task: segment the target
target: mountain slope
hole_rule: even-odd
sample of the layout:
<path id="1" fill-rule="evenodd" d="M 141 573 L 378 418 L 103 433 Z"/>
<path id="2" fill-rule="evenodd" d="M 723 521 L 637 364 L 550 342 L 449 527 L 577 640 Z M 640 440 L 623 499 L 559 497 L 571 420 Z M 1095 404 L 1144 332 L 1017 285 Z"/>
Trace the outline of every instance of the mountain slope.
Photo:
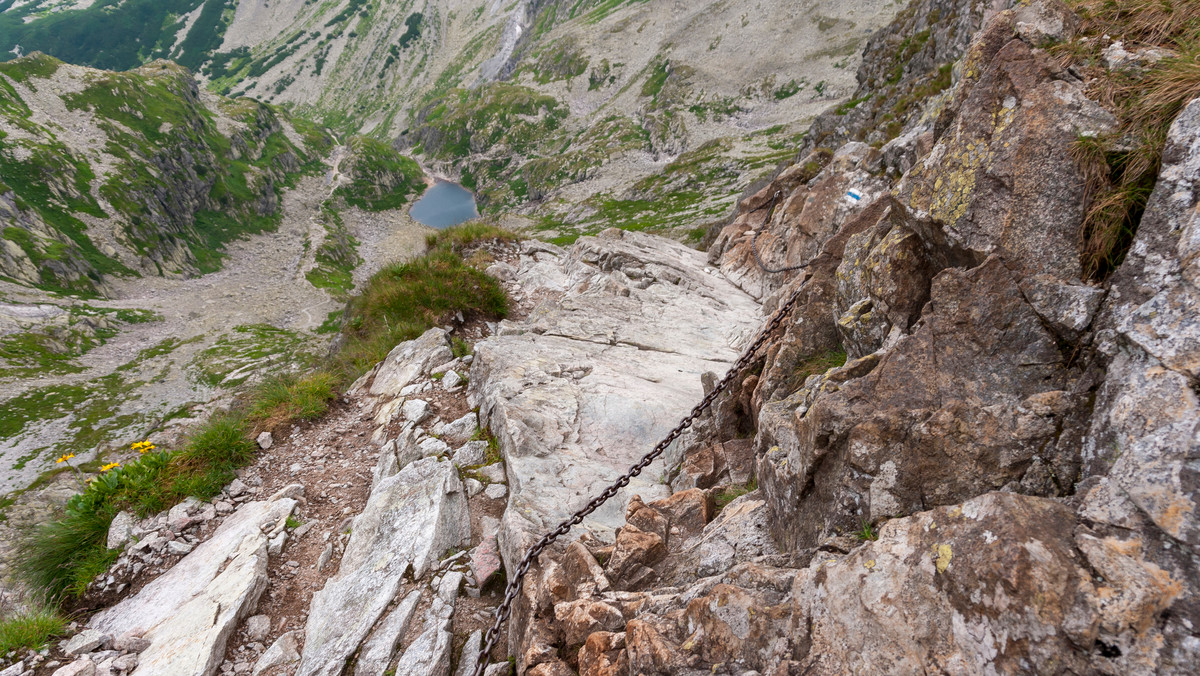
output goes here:
<path id="1" fill-rule="evenodd" d="M 105 292 L 104 275 L 186 274 L 217 269 L 222 244 L 239 235 L 270 229 L 278 221 L 279 191 L 303 174 L 323 169 L 318 157 L 331 146 L 331 138 L 310 125 L 292 121 L 273 108 L 248 99 L 228 100 L 202 92 L 186 69 L 162 60 L 126 73 L 103 72 L 65 64 L 42 54 L 0 64 L 0 135 L 4 140 L 0 192 L 5 213 L 0 274 L 19 282 L 51 288 L 96 293 Z"/>

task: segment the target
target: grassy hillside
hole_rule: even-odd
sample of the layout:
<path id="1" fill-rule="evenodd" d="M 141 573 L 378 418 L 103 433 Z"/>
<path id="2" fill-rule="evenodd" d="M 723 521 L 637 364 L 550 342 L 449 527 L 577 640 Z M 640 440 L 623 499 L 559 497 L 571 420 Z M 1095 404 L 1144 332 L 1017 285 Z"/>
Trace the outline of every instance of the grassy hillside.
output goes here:
<path id="1" fill-rule="evenodd" d="M 331 146 L 331 137 L 310 124 L 293 120 L 276 108 L 247 99 L 205 99 L 187 70 L 163 60 L 128 72 L 109 72 L 69 66 L 41 53 L 0 64 L 0 207 L 1 222 L 0 277 L 59 291 L 102 293 L 104 275 L 184 274 L 217 270 L 223 245 L 238 236 L 270 229 L 279 221 L 279 193 L 302 174 L 322 170 L 321 159 Z M 98 234 L 101 221 L 114 225 L 106 237 Z"/>

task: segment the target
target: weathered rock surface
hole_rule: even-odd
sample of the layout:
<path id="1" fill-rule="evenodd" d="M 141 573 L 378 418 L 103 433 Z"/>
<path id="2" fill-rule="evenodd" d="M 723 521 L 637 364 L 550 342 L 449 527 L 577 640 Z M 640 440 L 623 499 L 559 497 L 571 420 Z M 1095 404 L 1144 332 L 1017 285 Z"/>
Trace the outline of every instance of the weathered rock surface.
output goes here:
<path id="1" fill-rule="evenodd" d="M 313 598 L 305 631 L 305 645 L 297 674 L 303 676 L 340 674 L 398 592 L 404 576 L 411 572 L 413 578 L 420 578 L 446 549 L 466 544 L 470 538 L 464 489 L 453 463 L 425 457 L 375 485 L 364 511 L 353 522 L 351 534 L 337 572 Z"/>
<path id="2" fill-rule="evenodd" d="M 435 328 L 429 330 L 419 338 L 402 343 L 392 350 L 386 359 L 373 372 L 373 378 L 369 390 L 371 395 L 383 397 L 397 397 L 402 389 L 423 373 L 452 359 L 453 355 L 447 334 L 443 330 Z"/>
<path id="3" fill-rule="evenodd" d="M 505 458 L 511 493 L 503 524 L 502 551 L 509 566 L 533 538 L 588 501 L 671 428 L 701 395 L 699 376 L 706 371 L 723 371 L 737 355 L 738 344 L 753 332 L 757 308 L 751 299 L 723 278 L 705 268 L 703 255 L 674 243 L 641 234 L 609 230 L 594 238 L 583 238 L 556 264 L 570 285 L 563 295 L 536 308 L 527 321 L 502 324 L 498 335 L 478 344 L 471 374 L 471 389 L 480 404 L 480 415 L 498 439 Z M 610 531 L 621 523 L 623 505 L 612 504 L 595 513 L 584 525 Z M 657 464 L 630 486 L 649 497 L 664 494 L 653 482 L 663 471 Z M 522 256 L 522 268 L 547 265 L 547 254 Z"/>
<path id="4" fill-rule="evenodd" d="M 1086 95 L 1090 89 L 1044 50 L 1074 34 L 1079 21 L 1057 0 L 1009 4 L 924 0 L 913 7 L 952 12 L 950 29 L 992 16 L 970 43 L 939 25 L 916 61 L 965 53 L 947 91 L 879 152 L 856 143 L 806 156 L 747 199 L 713 245 L 711 261 L 771 308 L 795 291 L 797 308 L 758 370 L 721 398 L 693 436 L 672 486 L 716 493 L 732 490 L 729 445 L 747 432 L 755 437 L 757 490 L 727 503 L 719 514 L 681 520 L 668 506 L 685 498 L 631 500 L 616 536 L 584 538 L 540 558 L 536 586 L 521 595 L 515 657 L 524 673 L 649 674 L 1035 673 L 1180 674 L 1193 672 L 1200 650 L 1200 544 L 1198 451 L 1200 447 L 1200 314 L 1200 99 L 1185 107 L 1170 131 L 1159 178 L 1127 257 L 1108 282 L 1083 280 L 1078 237 L 1084 206 L 1084 180 L 1069 153 L 1078 136 L 1111 132 L 1117 119 Z M 805 271 L 773 276 L 760 269 L 749 246 L 750 231 L 762 227 L 759 250 L 768 265 L 806 265 Z M 856 184 L 883 186 L 861 205 L 846 201 L 845 191 Z M 818 129 L 826 138 L 854 137 L 865 117 L 855 112 L 844 130 Z M 929 22 L 909 11 L 897 24 Z M 872 63 L 863 70 L 883 77 L 888 69 Z"/>
<path id="5" fill-rule="evenodd" d="M 296 506 L 296 500 L 285 496 L 270 501 L 248 502 L 221 524 L 209 539 L 199 545 L 166 573 L 145 586 L 138 594 L 94 616 L 88 625 L 113 637 L 133 632 L 142 636 L 151 643 L 141 654 L 135 674 L 142 676 L 181 674 L 213 674 L 223 660 L 226 642 L 238 623 L 252 612 L 266 584 L 268 531 L 286 519 Z"/>

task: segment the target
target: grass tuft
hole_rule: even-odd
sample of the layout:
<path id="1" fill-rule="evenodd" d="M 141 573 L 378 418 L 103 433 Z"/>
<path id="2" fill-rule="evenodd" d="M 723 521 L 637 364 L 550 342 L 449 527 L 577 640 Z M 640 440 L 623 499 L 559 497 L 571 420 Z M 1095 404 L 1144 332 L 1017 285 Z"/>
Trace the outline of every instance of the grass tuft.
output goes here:
<path id="1" fill-rule="evenodd" d="M 725 486 L 720 489 L 714 497 L 714 502 L 718 512 L 736 499 L 754 491 L 758 489 L 757 478 L 752 478 L 747 484 L 739 486 Z"/>
<path id="2" fill-rule="evenodd" d="M 1121 263 L 1134 238 L 1148 199 L 1156 183 L 1169 126 L 1189 101 L 1200 96 L 1200 3 L 1157 0 L 1073 0 L 1072 6 L 1084 19 L 1082 34 L 1090 38 L 1086 43 L 1079 39 L 1058 48 L 1064 60 L 1088 71 L 1092 78 L 1090 94 L 1118 115 L 1119 127 L 1105 137 L 1080 139 L 1072 147 L 1072 155 L 1086 182 L 1086 210 L 1080 233 L 1082 266 L 1086 277 L 1100 282 Z M 1175 54 L 1136 71 L 1107 72 L 1102 68 L 1100 50 L 1105 42 L 1100 35 L 1124 42 L 1126 49 L 1161 48 Z"/>
<path id="3" fill-rule="evenodd" d="M 0 657 L 13 651 L 42 650 L 52 639 L 64 636 L 67 632 L 67 620 L 54 609 L 40 607 L 33 610 L 17 614 L 0 622 Z"/>
<path id="4" fill-rule="evenodd" d="M 878 533 L 874 526 L 869 522 L 864 520 L 860 520 L 860 529 L 854 533 L 855 537 L 861 541 L 874 541 L 878 539 Z"/>

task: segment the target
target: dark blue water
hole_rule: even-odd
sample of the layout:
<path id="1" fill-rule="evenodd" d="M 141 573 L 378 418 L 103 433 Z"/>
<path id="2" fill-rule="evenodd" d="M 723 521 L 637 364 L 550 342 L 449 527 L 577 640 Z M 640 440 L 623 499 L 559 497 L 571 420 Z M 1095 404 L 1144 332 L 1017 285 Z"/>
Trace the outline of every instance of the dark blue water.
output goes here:
<path id="1" fill-rule="evenodd" d="M 442 229 L 459 224 L 479 216 L 473 194 L 458 184 L 444 181 L 439 181 L 425 192 L 421 199 L 414 204 L 410 212 L 414 220 L 431 227 Z"/>

